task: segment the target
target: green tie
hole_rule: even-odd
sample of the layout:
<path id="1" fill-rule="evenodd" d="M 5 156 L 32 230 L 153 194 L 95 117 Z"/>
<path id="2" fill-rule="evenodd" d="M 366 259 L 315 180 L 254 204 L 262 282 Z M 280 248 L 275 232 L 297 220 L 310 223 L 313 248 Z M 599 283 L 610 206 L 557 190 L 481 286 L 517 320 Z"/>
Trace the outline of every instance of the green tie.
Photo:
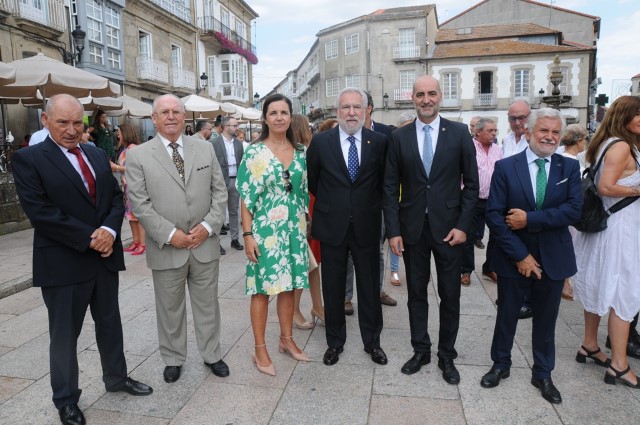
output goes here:
<path id="1" fill-rule="evenodd" d="M 543 204 L 546 190 L 547 182 L 547 178 L 546 174 L 545 165 L 546 159 L 536 159 L 535 162 L 538 167 L 538 172 L 536 178 L 536 209 L 538 210 L 542 209 Z"/>

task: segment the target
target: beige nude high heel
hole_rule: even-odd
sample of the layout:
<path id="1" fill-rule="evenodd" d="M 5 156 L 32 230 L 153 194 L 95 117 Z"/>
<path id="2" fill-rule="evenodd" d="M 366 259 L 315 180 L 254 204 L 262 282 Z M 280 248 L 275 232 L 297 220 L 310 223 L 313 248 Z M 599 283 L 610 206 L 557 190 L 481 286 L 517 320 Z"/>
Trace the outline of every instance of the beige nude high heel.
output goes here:
<path id="1" fill-rule="evenodd" d="M 276 376 L 276 372 L 273 363 L 267 366 L 261 366 L 257 361 L 257 357 L 256 359 L 255 351 L 252 355 L 252 359 L 256 366 L 259 371 L 264 374 L 272 376 Z M 255 348 L 260 348 L 265 347 L 266 343 L 261 345 L 256 345 Z"/>
<path id="2" fill-rule="evenodd" d="M 312 318 L 312 320 L 311 322 L 315 325 L 317 319 L 319 321 L 321 326 L 325 326 L 324 319 L 324 317 L 319 315 L 315 310 L 316 309 L 312 308 L 310 314 Z"/>
<path id="3" fill-rule="evenodd" d="M 282 353 L 288 352 L 291 356 L 293 358 L 298 361 L 306 361 L 306 362 L 310 361 L 310 359 L 304 351 L 301 351 L 301 353 L 296 353 L 294 352 L 283 344 L 282 340 L 285 339 L 291 339 L 292 341 L 292 336 L 288 336 L 286 337 L 282 336 L 280 337 L 279 348 L 279 352 Z"/>

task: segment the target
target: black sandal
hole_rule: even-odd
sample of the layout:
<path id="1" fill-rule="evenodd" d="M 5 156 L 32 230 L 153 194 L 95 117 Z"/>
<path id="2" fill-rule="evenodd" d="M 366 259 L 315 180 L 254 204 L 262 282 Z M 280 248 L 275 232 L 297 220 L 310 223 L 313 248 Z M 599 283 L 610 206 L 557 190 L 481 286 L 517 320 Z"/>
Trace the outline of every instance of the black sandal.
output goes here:
<path id="1" fill-rule="evenodd" d="M 640 379 L 636 378 L 637 380 L 636 384 L 633 384 L 625 379 L 621 378 L 631 370 L 630 365 L 623 371 L 619 371 L 612 367 L 614 366 L 608 366 L 615 373 L 615 377 L 607 372 L 605 373 L 604 382 L 611 385 L 616 385 L 616 381 L 620 381 L 625 385 L 632 388 L 640 389 Z"/>
<path id="2" fill-rule="evenodd" d="M 586 359 L 587 357 L 591 359 L 598 365 L 604 367 L 610 367 L 612 361 L 608 358 L 604 361 L 603 361 L 594 356 L 602 351 L 598 346 L 598 349 L 594 351 L 589 351 L 583 344 L 581 347 L 587 354 L 583 354 L 578 351 L 576 355 L 576 361 L 583 364 L 586 363 Z"/>

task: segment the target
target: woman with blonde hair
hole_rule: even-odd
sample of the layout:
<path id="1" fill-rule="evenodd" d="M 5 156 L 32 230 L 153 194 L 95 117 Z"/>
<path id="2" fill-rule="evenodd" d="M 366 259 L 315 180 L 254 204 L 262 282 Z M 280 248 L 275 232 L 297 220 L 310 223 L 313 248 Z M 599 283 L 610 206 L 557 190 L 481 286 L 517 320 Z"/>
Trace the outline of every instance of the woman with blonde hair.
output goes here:
<path id="1" fill-rule="evenodd" d="M 637 283 L 640 257 L 640 203 L 636 201 L 609 216 L 606 229 L 602 232 L 590 233 L 578 232 L 574 241 L 578 271 L 574 280 L 574 295 L 584 306 L 585 329 L 583 342 L 576 355 L 576 362 L 585 363 L 587 356 L 598 365 L 607 368 L 604 379 L 607 384 L 621 383 L 632 388 L 640 389 L 640 382 L 627 363 L 627 346 L 630 323 L 640 308 L 640 287 Z M 598 193 L 607 209 L 627 197 L 639 197 L 640 190 L 640 96 L 621 96 L 610 107 L 592 139 L 587 151 L 587 162 L 593 165 L 603 158 L 595 177 Z M 611 349 L 611 361 L 601 352 L 597 338 L 601 317 L 607 315 Z"/>

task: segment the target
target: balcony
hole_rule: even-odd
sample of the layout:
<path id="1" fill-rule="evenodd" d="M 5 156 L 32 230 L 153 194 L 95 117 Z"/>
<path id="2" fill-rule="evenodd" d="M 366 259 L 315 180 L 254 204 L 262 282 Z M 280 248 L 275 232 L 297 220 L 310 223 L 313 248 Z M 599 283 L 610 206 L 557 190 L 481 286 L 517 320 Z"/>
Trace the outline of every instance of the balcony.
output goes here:
<path id="1" fill-rule="evenodd" d="M 393 50 L 393 61 L 415 60 L 420 58 L 420 46 L 395 46 Z"/>
<path id="2" fill-rule="evenodd" d="M 497 106 L 497 101 L 495 93 L 483 93 L 481 94 L 476 94 L 474 98 L 474 107 L 493 107 Z"/>
<path id="3" fill-rule="evenodd" d="M 510 97 L 510 103 L 511 103 L 517 100 L 524 100 L 532 104 L 535 98 L 531 93 L 523 93 L 515 94 L 517 93 L 512 93 Z"/>
<path id="4" fill-rule="evenodd" d="M 164 62 L 159 61 L 148 57 L 136 57 L 137 67 L 137 77 L 140 79 L 156 83 L 167 85 L 169 81 L 168 65 Z M 195 87 L 195 82 L 191 87 Z"/>
<path id="5" fill-rule="evenodd" d="M 179 67 L 175 67 L 172 69 L 172 73 L 171 86 L 178 88 L 183 88 L 192 91 L 194 90 L 196 85 L 195 76 L 194 72 Z"/>
<path id="6" fill-rule="evenodd" d="M 460 108 L 461 106 L 461 100 L 458 98 L 449 98 L 447 99 L 443 98 L 441 104 L 442 108 Z"/>
<path id="7" fill-rule="evenodd" d="M 315 64 L 308 72 L 308 74 L 307 74 L 309 77 L 305 83 L 305 84 L 310 86 L 320 78 L 319 64 Z"/>
<path id="8" fill-rule="evenodd" d="M 155 4 L 170 13 L 174 15 L 188 24 L 192 24 L 191 12 L 189 8 L 185 6 L 184 2 L 179 0 L 151 0 L 151 2 Z"/>
<path id="9" fill-rule="evenodd" d="M 250 63 L 256 65 L 258 61 L 256 54 L 256 48 L 239 34 L 232 30 L 227 26 L 223 24 L 218 20 L 211 16 L 206 16 L 198 18 L 198 27 L 200 30 L 200 35 L 203 40 L 216 41 L 220 44 L 220 53 L 236 53 L 244 57 Z"/>
<path id="10" fill-rule="evenodd" d="M 0 0 L 0 9 L 6 12 L 13 14 L 17 25 L 23 29 L 50 38 L 58 38 L 65 30 L 65 15 L 64 0 Z"/>
<path id="11" fill-rule="evenodd" d="M 221 94 L 221 100 L 235 100 L 246 101 L 248 98 L 248 90 L 246 87 L 236 84 L 226 83 L 228 84 L 220 84 L 218 90 Z"/>
<path id="12" fill-rule="evenodd" d="M 16 0 L 0 0 L 0 17 L 6 17 L 10 15 L 17 14 L 18 10 L 18 5 Z"/>
<path id="13" fill-rule="evenodd" d="M 393 96 L 393 100 L 396 102 L 409 102 L 411 101 L 412 91 L 411 89 L 407 90 L 401 89 L 394 89 Z"/>

